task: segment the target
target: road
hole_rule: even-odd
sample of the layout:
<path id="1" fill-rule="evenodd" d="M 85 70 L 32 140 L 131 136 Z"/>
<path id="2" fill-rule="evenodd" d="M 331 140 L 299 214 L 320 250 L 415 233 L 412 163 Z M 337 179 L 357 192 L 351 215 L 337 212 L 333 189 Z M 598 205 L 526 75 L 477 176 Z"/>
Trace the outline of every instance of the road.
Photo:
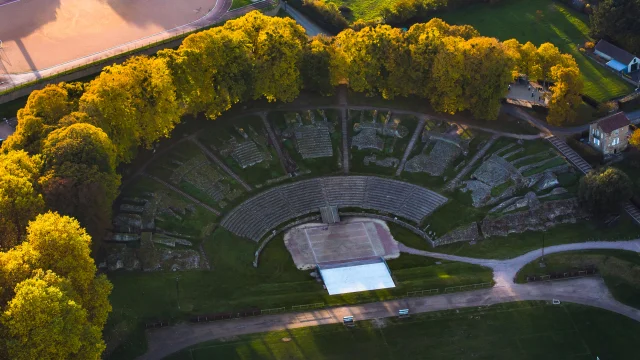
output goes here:
<path id="1" fill-rule="evenodd" d="M 295 9 L 291 6 L 286 6 L 286 12 L 297 22 L 304 28 L 308 36 L 315 36 L 319 34 L 328 34 L 314 22 L 309 19 L 304 15 Z"/>
<path id="2" fill-rule="evenodd" d="M 169 327 L 149 330 L 147 334 L 149 351 L 138 359 L 159 359 L 187 347 L 206 341 L 246 334 L 329 324 L 341 323 L 344 316 L 354 316 L 356 321 L 397 316 L 399 309 L 409 309 L 411 313 L 420 313 L 479 306 L 518 301 L 536 300 L 551 301 L 552 299 L 596 307 L 615 312 L 640 322 L 640 310 L 621 304 L 613 298 L 601 278 L 596 277 L 524 284 L 514 284 L 514 277 L 522 267 L 538 258 L 541 254 L 541 249 L 507 260 L 470 258 L 418 250 L 401 245 L 400 250 L 407 253 L 454 261 L 465 262 L 493 268 L 495 284 L 494 288 L 456 293 L 404 299 L 294 313 L 288 313 L 197 324 L 184 323 Z M 545 248 L 545 254 L 592 249 L 617 249 L 638 252 L 640 248 L 640 239 L 628 241 L 604 242 L 591 242 L 559 245 Z"/>

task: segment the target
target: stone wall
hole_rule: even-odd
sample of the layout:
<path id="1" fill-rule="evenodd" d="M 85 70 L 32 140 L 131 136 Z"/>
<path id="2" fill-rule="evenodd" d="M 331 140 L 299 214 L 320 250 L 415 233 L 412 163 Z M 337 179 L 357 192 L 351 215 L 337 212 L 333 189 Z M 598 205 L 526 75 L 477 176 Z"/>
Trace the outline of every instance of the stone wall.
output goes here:
<path id="1" fill-rule="evenodd" d="M 478 223 L 474 222 L 464 226 L 459 227 L 439 238 L 433 240 L 433 246 L 439 246 L 453 243 L 458 242 L 464 242 L 481 240 L 482 237 L 478 230 Z"/>
<path id="2" fill-rule="evenodd" d="M 513 233 L 522 233 L 526 231 L 542 231 L 556 225 L 567 223 L 574 223 L 581 219 L 587 218 L 587 214 L 580 207 L 576 198 L 544 202 L 535 209 L 508 214 L 494 219 L 485 218 L 481 224 L 481 230 L 484 237 L 503 236 Z"/>

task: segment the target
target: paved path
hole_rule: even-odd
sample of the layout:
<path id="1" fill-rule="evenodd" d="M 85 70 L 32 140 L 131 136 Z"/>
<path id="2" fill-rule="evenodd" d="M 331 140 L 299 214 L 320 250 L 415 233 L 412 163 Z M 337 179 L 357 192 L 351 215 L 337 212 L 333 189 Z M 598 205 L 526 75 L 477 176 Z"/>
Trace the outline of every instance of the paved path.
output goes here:
<path id="1" fill-rule="evenodd" d="M 327 32 L 324 30 L 314 22 L 298 11 L 291 6 L 286 6 L 286 12 L 297 22 L 304 28 L 308 36 L 315 36 L 321 34 L 327 35 Z"/>
<path id="2" fill-rule="evenodd" d="M 253 189 L 236 174 L 222 161 L 205 146 L 204 144 L 200 143 L 196 137 L 191 137 L 190 140 L 194 143 L 212 160 L 230 176 L 238 182 L 242 186 L 249 192 Z"/>
<path id="3" fill-rule="evenodd" d="M 340 107 L 341 120 L 342 136 L 343 169 L 345 175 L 349 175 L 350 165 L 350 158 L 349 133 L 348 131 L 350 127 L 350 120 L 347 109 L 348 104 L 347 97 L 347 91 L 346 86 L 342 86 L 338 88 L 338 99 Z"/>
<path id="4" fill-rule="evenodd" d="M 277 138 L 268 120 L 266 112 L 261 112 L 256 114 L 260 116 L 260 117 L 267 132 L 270 140 L 277 154 L 285 174 L 289 172 L 285 163 L 285 158 L 283 154 L 282 149 L 280 142 Z"/>
<path id="5" fill-rule="evenodd" d="M 191 196 L 180 189 L 155 176 L 145 173 L 140 174 L 145 176 L 157 182 L 162 184 L 168 188 L 195 203 L 209 211 L 219 216 L 222 214 L 215 209 L 210 206 Z"/>
<path id="6" fill-rule="evenodd" d="M 24 83 L 33 81 L 50 76 L 111 57 L 119 55 L 135 48 L 149 45 L 151 43 L 156 43 L 179 35 L 188 32 L 204 28 L 226 20 L 241 16 L 251 11 L 267 8 L 273 4 L 276 0 L 263 0 L 247 6 L 230 11 L 233 0 L 218 0 L 210 11 L 201 18 L 191 23 L 183 25 L 170 29 L 136 40 L 89 55 L 44 69 L 38 69 L 37 71 L 14 74 L 2 74 L 5 82 L 6 83 L 0 84 L 0 91 L 9 89 Z"/>
<path id="7" fill-rule="evenodd" d="M 640 311 L 620 303 L 613 298 L 601 278 L 595 277 L 525 284 L 517 284 L 513 282 L 516 274 L 522 267 L 540 257 L 542 250 L 536 250 L 512 259 L 504 260 L 470 258 L 413 249 L 400 244 L 400 248 L 402 252 L 447 260 L 471 263 L 492 268 L 496 285 L 492 288 L 465 292 L 412 298 L 303 312 L 273 315 L 214 322 L 202 324 L 189 324 L 185 323 L 165 328 L 149 330 L 147 334 L 148 344 L 148 352 L 138 359 L 158 359 L 190 346 L 206 341 L 246 334 L 338 323 L 342 322 L 344 316 L 354 316 L 355 321 L 397 316 L 398 310 L 408 308 L 411 313 L 419 313 L 478 306 L 484 306 L 508 302 L 531 300 L 542 300 L 549 301 L 553 299 L 596 307 L 615 312 L 640 322 Z M 631 241 L 593 242 L 559 245 L 545 248 L 545 254 L 592 249 L 616 249 L 640 252 L 640 239 Z"/>
<path id="8" fill-rule="evenodd" d="M 252 333 L 273 331 L 330 324 L 341 323 L 344 316 L 354 316 L 356 321 L 398 316 L 398 310 L 408 308 L 412 314 L 462 308 L 493 305 L 508 302 L 534 300 L 551 301 L 552 299 L 602 308 L 640 321 L 640 311 L 617 302 L 610 295 L 602 279 L 598 278 L 583 278 L 571 280 L 525 284 L 514 284 L 509 287 L 502 287 L 458 293 L 411 298 L 352 306 L 338 307 L 306 312 L 281 314 L 199 324 L 184 324 L 148 331 L 148 352 L 138 359 L 158 359 L 185 348 L 205 341 Z"/>
<path id="9" fill-rule="evenodd" d="M 422 134 L 427 117 L 425 116 L 421 116 L 419 121 L 415 129 L 411 139 L 403 155 L 403 157 L 399 165 L 395 175 L 400 176 L 404 168 L 406 162 L 415 145 L 415 143 L 420 135 Z"/>

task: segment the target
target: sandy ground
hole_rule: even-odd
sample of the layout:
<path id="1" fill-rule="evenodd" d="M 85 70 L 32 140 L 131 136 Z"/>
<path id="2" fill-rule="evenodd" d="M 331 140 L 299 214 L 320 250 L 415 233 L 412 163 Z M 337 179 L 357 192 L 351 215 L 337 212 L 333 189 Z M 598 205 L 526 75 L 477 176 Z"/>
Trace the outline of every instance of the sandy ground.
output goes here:
<path id="1" fill-rule="evenodd" d="M 3 43 L 3 48 L 0 52 L 0 72 L 18 73 L 44 69 L 97 52 L 189 23 L 203 17 L 219 0 L 22 0 L 0 6 L 0 39 Z"/>

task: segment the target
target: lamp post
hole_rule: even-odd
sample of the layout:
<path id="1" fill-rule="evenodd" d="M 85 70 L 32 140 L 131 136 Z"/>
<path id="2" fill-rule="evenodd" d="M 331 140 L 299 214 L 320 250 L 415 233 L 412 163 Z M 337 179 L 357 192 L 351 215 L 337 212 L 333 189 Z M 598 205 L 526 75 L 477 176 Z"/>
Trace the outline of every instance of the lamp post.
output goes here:
<path id="1" fill-rule="evenodd" d="M 543 231 L 542 236 L 542 254 L 541 258 L 540 263 L 539 262 L 540 267 L 545 267 L 544 253 L 545 241 L 545 234 Z"/>

